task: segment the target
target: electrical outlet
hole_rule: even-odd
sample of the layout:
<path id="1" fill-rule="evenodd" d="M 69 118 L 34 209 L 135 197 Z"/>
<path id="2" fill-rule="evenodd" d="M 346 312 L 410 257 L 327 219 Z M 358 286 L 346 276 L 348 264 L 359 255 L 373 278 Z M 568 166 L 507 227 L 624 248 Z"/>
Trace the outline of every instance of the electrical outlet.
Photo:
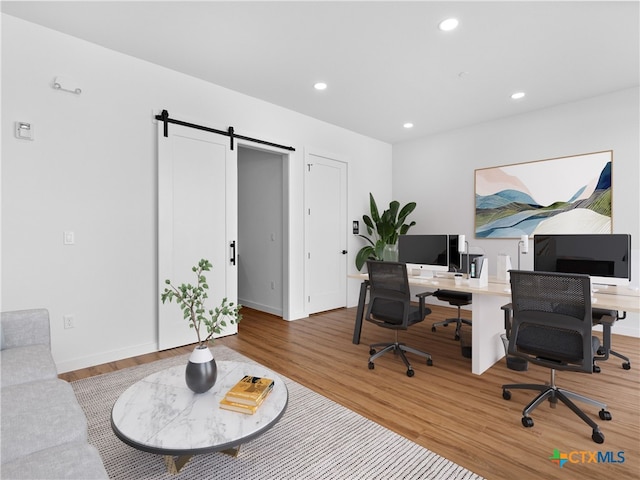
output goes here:
<path id="1" fill-rule="evenodd" d="M 67 329 L 74 328 L 75 324 L 73 315 L 65 315 L 63 316 L 64 328 Z"/>

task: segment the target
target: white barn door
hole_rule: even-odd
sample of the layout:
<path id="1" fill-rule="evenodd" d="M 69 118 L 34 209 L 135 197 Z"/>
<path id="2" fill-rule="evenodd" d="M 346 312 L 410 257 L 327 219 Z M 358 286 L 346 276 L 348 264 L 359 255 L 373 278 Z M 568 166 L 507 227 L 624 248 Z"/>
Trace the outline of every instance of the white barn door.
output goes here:
<path id="1" fill-rule="evenodd" d="M 311 314 L 346 306 L 347 242 L 347 163 L 320 154 L 308 153 L 305 155 L 306 171 L 305 183 L 306 243 L 306 313 Z"/>
<path id="2" fill-rule="evenodd" d="M 212 271 L 205 273 L 209 287 L 209 297 L 205 305 L 209 309 L 218 306 L 224 297 L 235 304 L 237 300 L 237 269 L 232 259 L 236 249 L 232 247 L 237 237 L 237 156 L 235 150 L 230 150 L 229 137 L 169 123 L 167 138 L 163 133 L 164 123 L 158 122 L 158 300 L 168 278 L 176 285 L 183 283 L 195 284 L 196 278 L 191 269 L 202 258 L 208 259 L 213 265 Z M 158 340 L 159 349 L 163 350 L 197 342 L 197 337 L 175 302 L 163 304 L 159 299 Z M 237 325 L 230 325 L 219 336 L 237 333 Z M 201 332 L 206 334 L 204 325 Z"/>

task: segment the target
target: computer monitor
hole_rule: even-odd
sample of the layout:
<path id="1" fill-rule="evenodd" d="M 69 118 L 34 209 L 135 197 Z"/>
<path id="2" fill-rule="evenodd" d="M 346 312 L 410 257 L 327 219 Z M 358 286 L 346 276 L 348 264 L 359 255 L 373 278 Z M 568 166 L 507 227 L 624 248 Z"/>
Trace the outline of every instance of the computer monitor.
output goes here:
<path id="1" fill-rule="evenodd" d="M 631 236 L 627 234 L 559 234 L 555 235 L 534 235 L 534 270 L 541 271 L 588 274 L 591 278 L 593 283 L 607 285 L 629 285 L 631 277 Z"/>
<path id="2" fill-rule="evenodd" d="M 400 235 L 398 242 L 398 257 L 400 262 L 407 264 L 408 269 L 420 269 L 427 276 L 433 272 L 447 272 L 449 269 L 449 240 L 448 235 Z"/>

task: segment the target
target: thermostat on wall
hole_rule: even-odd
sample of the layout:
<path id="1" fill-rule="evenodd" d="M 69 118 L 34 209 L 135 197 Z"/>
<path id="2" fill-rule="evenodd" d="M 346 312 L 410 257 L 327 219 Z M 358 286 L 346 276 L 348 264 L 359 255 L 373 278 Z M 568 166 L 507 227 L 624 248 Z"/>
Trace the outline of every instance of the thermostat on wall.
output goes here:
<path id="1" fill-rule="evenodd" d="M 34 133 L 33 128 L 31 124 L 26 122 L 16 121 L 15 124 L 15 134 L 16 138 L 26 140 L 34 140 Z"/>

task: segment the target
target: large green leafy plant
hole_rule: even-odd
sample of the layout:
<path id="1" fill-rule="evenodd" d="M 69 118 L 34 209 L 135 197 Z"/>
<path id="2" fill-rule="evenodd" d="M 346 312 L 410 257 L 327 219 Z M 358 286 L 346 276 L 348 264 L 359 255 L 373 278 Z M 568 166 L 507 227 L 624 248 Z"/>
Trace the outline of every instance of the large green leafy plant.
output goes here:
<path id="1" fill-rule="evenodd" d="M 389 208 L 380 215 L 378 207 L 372 194 L 370 192 L 370 215 L 363 215 L 363 221 L 367 229 L 368 237 L 364 235 L 358 235 L 366 240 L 368 244 L 361 248 L 356 257 L 356 267 L 360 271 L 368 259 L 378 260 L 382 260 L 384 250 L 386 245 L 396 245 L 399 235 L 406 234 L 410 228 L 416 224 L 415 220 L 408 224 L 404 222 L 410 214 L 415 210 L 416 206 L 415 202 L 408 203 L 400 209 L 400 205 L 398 201 L 390 201 Z"/>
<path id="2" fill-rule="evenodd" d="M 227 326 L 227 321 L 231 324 L 239 323 L 242 318 L 240 313 L 241 305 L 235 305 L 224 297 L 219 307 L 207 310 L 205 306 L 205 301 L 208 297 L 207 292 L 209 288 L 203 271 L 211 271 L 212 265 L 207 259 L 203 259 L 191 269 L 195 273 L 197 280 L 196 285 L 182 283 L 179 287 L 174 286 L 169 279 L 164 281 L 167 285 L 161 295 L 163 305 L 167 299 L 170 303 L 175 299 L 190 327 L 196 329 L 197 340 L 200 346 L 213 341 L 213 335 L 220 333 L 222 328 Z M 206 326 L 207 336 L 201 335 L 200 328 L 202 324 Z"/>

